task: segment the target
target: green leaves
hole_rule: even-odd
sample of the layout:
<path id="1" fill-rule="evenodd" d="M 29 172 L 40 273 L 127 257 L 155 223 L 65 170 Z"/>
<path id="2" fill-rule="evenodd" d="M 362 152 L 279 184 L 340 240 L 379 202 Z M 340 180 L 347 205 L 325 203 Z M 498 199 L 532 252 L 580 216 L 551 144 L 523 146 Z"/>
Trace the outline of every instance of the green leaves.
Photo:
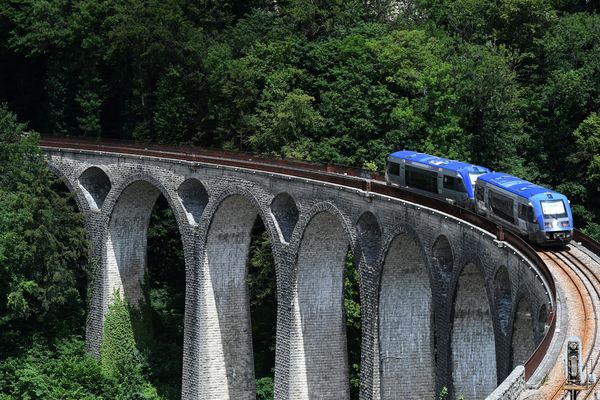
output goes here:
<path id="1" fill-rule="evenodd" d="M 0 107 L 0 163 L 0 254 L 0 355 L 5 351 L 15 351 L 20 343 L 30 339 L 29 335 L 39 331 L 51 336 L 67 329 L 82 325 L 83 309 L 82 301 L 85 258 L 87 254 L 87 245 L 82 217 L 68 204 L 68 194 L 61 195 L 53 189 L 53 179 L 49 172 L 37 146 L 38 135 L 23 133 L 25 125 L 17 123 L 15 117 L 4 106 Z"/>

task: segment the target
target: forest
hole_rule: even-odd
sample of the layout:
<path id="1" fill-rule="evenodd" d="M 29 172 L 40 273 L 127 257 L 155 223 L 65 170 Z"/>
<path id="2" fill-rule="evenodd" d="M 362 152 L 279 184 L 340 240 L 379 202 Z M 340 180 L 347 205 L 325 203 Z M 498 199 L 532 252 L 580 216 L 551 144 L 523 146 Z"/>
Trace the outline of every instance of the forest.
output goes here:
<path id="1" fill-rule="evenodd" d="M 118 298 L 108 312 L 99 359 L 87 354 L 84 340 L 89 281 L 96 266 L 87 259 L 88 247 L 83 219 L 67 187 L 49 172 L 37 144 L 40 135 L 82 136 L 218 148 L 263 153 L 276 157 L 355 166 L 381 172 L 386 154 L 398 149 L 411 149 L 479 164 L 556 189 L 570 198 L 577 228 L 600 240 L 600 3 L 596 0 L 108 0 L 0 0 L 0 399 L 175 399 L 180 397 L 185 279 L 181 241 L 173 215 L 164 197 L 156 202 L 148 234 L 148 270 L 145 284 L 149 321 L 144 336 L 127 326 L 132 309 Z M 264 226 L 256 220 L 248 267 L 258 400 L 273 399 L 276 293 L 273 262 Z M 345 298 L 352 398 L 357 398 L 360 354 L 360 302 L 352 252 L 347 252 Z"/>

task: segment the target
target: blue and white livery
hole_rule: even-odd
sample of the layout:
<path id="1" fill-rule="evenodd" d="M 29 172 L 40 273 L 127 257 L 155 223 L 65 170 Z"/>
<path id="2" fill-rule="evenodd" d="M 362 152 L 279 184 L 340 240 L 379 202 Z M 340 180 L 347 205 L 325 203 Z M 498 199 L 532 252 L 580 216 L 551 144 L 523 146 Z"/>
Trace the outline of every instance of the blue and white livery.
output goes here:
<path id="1" fill-rule="evenodd" d="M 491 172 L 487 168 L 449 159 L 429 155 L 412 151 L 403 150 L 387 155 L 386 182 L 391 185 L 400 187 L 407 190 L 448 201 L 466 208 L 472 208 L 474 204 L 474 187 L 477 177 L 482 174 Z"/>
<path id="2" fill-rule="evenodd" d="M 406 190 L 453 203 L 466 208 L 473 209 L 498 223 L 511 229 L 526 237 L 531 241 L 540 244 L 567 243 L 573 237 L 573 220 L 568 199 L 564 195 L 505 173 L 493 173 L 484 167 L 412 151 L 403 150 L 388 155 L 385 178 L 388 184 Z"/>
<path id="3" fill-rule="evenodd" d="M 490 173 L 479 176 L 476 185 L 476 211 L 526 236 L 532 241 L 538 243 L 567 242 L 572 238 L 573 230 L 573 222 L 569 201 L 564 195 L 513 176 L 503 173 Z"/>

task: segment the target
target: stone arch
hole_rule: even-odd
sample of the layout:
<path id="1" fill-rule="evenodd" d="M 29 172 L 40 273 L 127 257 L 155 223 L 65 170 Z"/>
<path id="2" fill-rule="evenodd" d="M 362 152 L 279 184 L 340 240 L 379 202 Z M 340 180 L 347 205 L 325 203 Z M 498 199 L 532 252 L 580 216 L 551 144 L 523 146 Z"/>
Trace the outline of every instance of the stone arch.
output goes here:
<path id="1" fill-rule="evenodd" d="M 496 272 L 494 280 L 494 301 L 500 330 L 503 335 L 507 334 L 509 324 L 511 315 L 512 307 L 511 284 L 508 269 L 503 265 L 501 265 Z"/>
<path id="2" fill-rule="evenodd" d="M 371 211 L 365 211 L 359 218 L 356 224 L 357 234 L 357 238 L 361 253 L 367 263 L 371 265 L 375 262 L 378 255 L 381 242 L 381 228 L 376 216 Z"/>
<path id="3" fill-rule="evenodd" d="M 54 165 L 49 162 L 48 168 L 51 173 L 65 184 L 70 192 L 72 193 L 78 208 L 82 212 L 87 216 L 86 211 L 90 211 L 90 206 L 82 190 L 78 185 L 74 186 L 72 181 L 63 173 L 61 169 Z"/>
<path id="4" fill-rule="evenodd" d="M 469 399 L 483 399 L 497 387 L 496 357 L 493 322 L 483 274 L 475 263 L 469 263 L 464 266 L 459 276 L 453 304 L 453 319 L 451 335 L 451 364 L 453 387 L 453 392 L 456 396 L 461 395 Z"/>
<path id="5" fill-rule="evenodd" d="M 276 226 L 283 242 L 289 242 L 299 218 L 299 212 L 295 201 L 292 196 L 284 192 L 282 192 L 273 198 L 270 207 L 271 213 L 277 223 Z"/>
<path id="6" fill-rule="evenodd" d="M 137 172 L 127 176 L 127 177 L 118 183 L 114 183 L 113 187 L 105 199 L 103 207 L 103 212 L 110 216 L 111 219 L 117 205 L 122 199 L 123 193 L 129 190 L 130 186 L 137 183 L 142 182 L 155 188 L 158 192 L 157 197 L 161 194 L 163 195 L 172 209 L 183 239 L 184 236 L 183 227 L 185 227 L 186 220 L 184 211 L 180 208 L 180 204 L 174 195 L 173 190 L 169 190 L 162 182 L 146 172 Z"/>
<path id="7" fill-rule="evenodd" d="M 104 202 L 103 210 L 109 217 L 108 227 L 104 234 L 103 246 L 104 264 L 102 271 L 103 289 L 101 302 L 104 316 L 115 290 L 119 290 L 121 295 L 133 305 L 137 304 L 142 298 L 141 282 L 143 282 L 146 266 L 147 232 L 151 214 L 157 199 L 161 193 L 164 196 L 172 209 L 183 240 L 186 234 L 182 231 L 182 213 L 168 190 L 157 180 L 153 177 L 144 173 L 130 175 L 116 187 L 111 190 Z"/>
<path id="8" fill-rule="evenodd" d="M 380 391 L 381 399 L 428 398 L 435 398 L 435 358 L 433 348 L 433 309 L 430 277 L 425 255 L 418 241 L 411 234 L 401 233 L 394 238 L 388 248 L 383 267 L 380 284 L 379 299 L 379 361 Z"/>
<path id="9" fill-rule="evenodd" d="M 440 235 L 436 240 L 432 248 L 432 259 L 433 265 L 437 267 L 440 271 L 448 273 L 452 272 L 454 260 L 452 248 L 450 243 L 448 239 L 445 235 Z"/>
<path id="10" fill-rule="evenodd" d="M 107 196 L 112 187 L 111 181 L 105 171 L 98 167 L 94 166 L 88 168 L 79 176 L 78 181 L 79 184 L 91 209 L 96 210 L 101 209 Z"/>
<path id="11" fill-rule="evenodd" d="M 535 349 L 535 346 L 533 332 L 533 322 L 531 305 L 526 296 L 522 296 L 520 300 L 517 302 L 517 306 L 513 321 L 511 351 L 512 364 L 510 369 L 514 369 L 518 365 L 523 365 L 531 355 Z"/>
<path id="12" fill-rule="evenodd" d="M 258 216 L 262 219 L 272 244 L 273 238 L 269 223 L 254 198 L 238 193 L 223 193 L 212 214 L 201 254 L 197 303 L 198 314 L 195 328 L 200 346 L 198 368 L 203 384 L 199 386 L 200 398 L 221 398 L 226 392 L 229 399 L 254 399 L 256 395 L 250 312 L 249 293 L 247 281 L 248 269 L 247 265 L 251 241 L 251 233 Z"/>
<path id="13" fill-rule="evenodd" d="M 205 208 L 208 202 L 208 194 L 203 184 L 198 180 L 194 178 L 189 178 L 182 183 L 177 190 L 178 196 L 186 215 L 188 223 L 194 226 L 198 224 Z"/>
<path id="14" fill-rule="evenodd" d="M 322 210 L 312 215 L 304 230 L 298 250 L 296 288 L 292 304 L 292 323 L 290 343 L 290 367 L 289 398 L 349 399 L 349 374 L 348 370 L 343 295 L 345 258 L 350 241 L 345 227 L 336 214 Z"/>
<path id="15" fill-rule="evenodd" d="M 155 203 L 161 192 L 156 186 L 145 180 L 136 180 L 125 187 L 118 196 L 111 211 L 107 235 L 105 242 L 106 260 L 104 271 L 105 284 L 104 289 L 105 307 L 107 306 L 115 290 L 119 290 L 120 294 L 132 305 L 138 305 L 143 299 L 142 285 L 146 271 L 147 232 L 151 213 Z"/>

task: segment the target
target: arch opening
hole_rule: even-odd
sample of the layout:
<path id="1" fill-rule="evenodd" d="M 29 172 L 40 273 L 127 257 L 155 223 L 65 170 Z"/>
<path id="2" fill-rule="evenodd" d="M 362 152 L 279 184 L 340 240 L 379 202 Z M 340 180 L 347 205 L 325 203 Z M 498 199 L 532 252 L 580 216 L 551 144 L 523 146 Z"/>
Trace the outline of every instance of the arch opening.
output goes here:
<path id="1" fill-rule="evenodd" d="M 101 209 L 107 196 L 111 189 L 111 183 L 109 178 L 103 170 L 97 167 L 90 167 L 81 174 L 79 178 L 79 183 L 89 204 L 90 208 L 96 210 Z"/>
<path id="2" fill-rule="evenodd" d="M 205 208 L 208 202 L 208 194 L 203 184 L 198 180 L 194 178 L 191 178 L 184 181 L 179 187 L 177 191 L 178 195 L 186 214 L 187 219 L 190 225 L 197 225 L 199 222 Z"/>
<path id="3" fill-rule="evenodd" d="M 261 335 L 253 336 L 253 329 L 276 323 L 276 289 L 270 239 L 256 207 L 242 195 L 232 195 L 222 201 L 212 217 L 207 236 L 205 249 L 201 265 L 198 305 L 198 339 L 201 344 L 198 376 L 203 381 L 200 385 L 200 397 L 213 398 L 222 397 L 225 391 L 231 399 L 255 399 L 257 387 L 256 377 L 262 378 L 258 384 L 269 389 L 274 363 L 274 336 L 277 329 L 272 327 Z M 269 348 L 263 349 L 263 344 Z"/>
<path id="4" fill-rule="evenodd" d="M 359 400 L 360 369 L 361 359 L 362 323 L 362 312 L 360 300 L 360 274 L 357 260 L 349 246 L 345 258 L 344 287 L 344 304 L 346 331 L 348 361 L 350 388 L 350 400 Z"/>
<path id="5" fill-rule="evenodd" d="M 460 395 L 470 399 L 483 399 L 497 387 L 496 357 L 493 322 L 483 275 L 475 264 L 469 263 L 463 269 L 459 277 L 455 294 L 453 308 L 453 320 L 451 336 L 451 364 L 453 387 L 453 392 L 456 397 Z"/>
<path id="6" fill-rule="evenodd" d="M 277 322 L 277 287 L 275 267 L 270 239 L 262 219 L 257 216 L 251 234 L 251 239 L 248 260 L 248 280 L 252 337 L 252 345 L 254 357 L 254 367 L 257 389 L 257 393 L 273 394 L 274 388 L 276 332 Z"/>
<path id="7" fill-rule="evenodd" d="M 293 198 L 288 193 L 280 193 L 272 200 L 270 208 L 273 215 L 277 223 L 279 232 L 280 232 L 281 236 L 285 242 L 289 242 L 298 220 L 299 216 L 299 211 Z"/>
<path id="8" fill-rule="evenodd" d="M 432 250 L 432 257 L 433 265 L 437 267 L 441 271 L 449 273 L 452 272 L 453 266 L 453 255 L 451 246 L 449 241 L 445 235 L 440 235 L 434 243 Z"/>
<path id="9" fill-rule="evenodd" d="M 382 399 L 421 398 L 435 398 L 435 362 L 433 340 L 432 296 L 427 264 L 417 242 L 407 234 L 400 234 L 393 239 L 388 250 L 384 263 L 380 286 L 379 301 L 379 327 L 380 393 Z"/>
<path id="10" fill-rule="evenodd" d="M 180 398 L 181 390 L 183 351 L 183 321 L 185 305 L 185 263 L 181 236 L 175 215 L 168 201 L 154 185 L 146 181 L 136 181 L 124 189 L 114 207 L 105 244 L 106 255 L 104 304 L 112 303 L 117 292 L 124 301 L 136 347 L 148 362 L 150 380 L 163 398 L 170 399 Z M 110 349 L 101 345 L 101 357 L 110 357 Z M 103 343 L 117 333 L 105 330 Z M 116 302 L 117 307 L 122 302 Z"/>
<path id="11" fill-rule="evenodd" d="M 531 307 L 530 303 L 526 297 L 522 297 L 518 303 L 514 318 L 512 334 L 511 352 L 512 358 L 512 362 L 511 369 L 513 369 L 518 365 L 523 365 L 535 349 L 535 346 L 533 334 L 533 321 Z"/>
<path id="12" fill-rule="evenodd" d="M 503 335 L 506 336 L 510 320 L 512 308 L 511 285 L 508 271 L 505 266 L 500 266 L 496 273 L 494 281 L 494 298 L 500 329 Z"/>
<path id="13" fill-rule="evenodd" d="M 298 253 L 297 266 L 296 289 L 292 307 L 292 323 L 290 343 L 290 367 L 289 398 L 296 398 L 346 399 L 350 398 L 346 329 L 344 310 L 344 272 L 349 240 L 343 227 L 334 215 L 327 212 L 320 212 L 313 217 L 305 228 Z"/>

